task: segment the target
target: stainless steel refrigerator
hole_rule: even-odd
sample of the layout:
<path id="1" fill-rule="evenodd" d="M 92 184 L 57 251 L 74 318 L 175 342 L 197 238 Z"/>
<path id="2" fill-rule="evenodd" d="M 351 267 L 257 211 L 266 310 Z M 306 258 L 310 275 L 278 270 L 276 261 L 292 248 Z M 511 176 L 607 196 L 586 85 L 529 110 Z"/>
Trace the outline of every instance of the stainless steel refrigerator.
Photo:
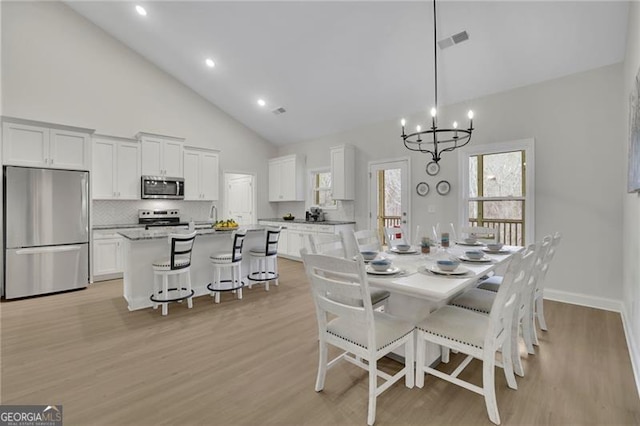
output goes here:
<path id="1" fill-rule="evenodd" d="M 6 166 L 4 173 L 5 298 L 9 299 L 87 287 L 89 264 L 89 240 L 88 219 L 89 215 L 88 172 Z"/>

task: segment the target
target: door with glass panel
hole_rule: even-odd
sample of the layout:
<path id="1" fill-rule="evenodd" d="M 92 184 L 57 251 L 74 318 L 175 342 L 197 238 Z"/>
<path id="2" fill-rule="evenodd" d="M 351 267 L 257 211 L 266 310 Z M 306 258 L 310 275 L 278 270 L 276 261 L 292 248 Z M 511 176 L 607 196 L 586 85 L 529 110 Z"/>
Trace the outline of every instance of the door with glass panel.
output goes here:
<path id="1" fill-rule="evenodd" d="M 369 164 L 370 198 L 369 229 L 376 229 L 379 234 L 380 241 L 385 243 L 384 227 L 403 227 L 408 234 L 411 230 L 408 214 L 410 208 L 409 191 L 408 193 L 409 159 L 391 161 L 373 162 Z M 407 235 L 410 241 L 411 236 Z"/>
<path id="2" fill-rule="evenodd" d="M 501 242 L 508 245 L 525 245 L 533 241 L 533 184 L 532 171 L 533 146 L 523 142 L 516 144 L 498 144 L 487 147 L 479 147 L 463 156 L 463 191 L 463 220 L 460 225 L 465 226 L 479 226 L 493 228 L 497 230 Z"/>

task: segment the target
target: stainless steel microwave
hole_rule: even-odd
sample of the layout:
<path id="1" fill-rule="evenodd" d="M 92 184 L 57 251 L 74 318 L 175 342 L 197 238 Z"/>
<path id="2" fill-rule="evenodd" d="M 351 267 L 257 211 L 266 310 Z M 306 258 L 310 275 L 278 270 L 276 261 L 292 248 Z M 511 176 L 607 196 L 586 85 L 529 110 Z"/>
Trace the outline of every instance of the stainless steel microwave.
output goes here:
<path id="1" fill-rule="evenodd" d="M 141 199 L 184 199 L 184 179 L 177 177 L 147 176 L 141 176 Z"/>

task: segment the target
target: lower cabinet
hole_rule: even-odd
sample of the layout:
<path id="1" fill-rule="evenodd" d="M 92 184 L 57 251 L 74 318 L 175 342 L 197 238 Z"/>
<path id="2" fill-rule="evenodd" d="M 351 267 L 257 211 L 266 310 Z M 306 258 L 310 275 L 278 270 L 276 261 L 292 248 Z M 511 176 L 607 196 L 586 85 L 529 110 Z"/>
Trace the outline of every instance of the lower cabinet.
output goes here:
<path id="1" fill-rule="evenodd" d="M 93 281 L 100 281 L 112 279 L 121 278 L 123 274 L 123 245 L 124 238 L 115 233 L 103 234 L 97 235 L 94 233 L 92 256 L 92 273 Z"/>
<path id="2" fill-rule="evenodd" d="M 282 226 L 287 228 L 282 230 L 279 241 L 278 250 L 278 255 L 296 260 L 301 260 L 300 250 L 304 248 L 310 251 L 309 242 L 309 235 L 329 234 L 338 233 L 342 231 L 349 231 L 354 229 L 354 224 L 329 225 L 320 223 L 316 224 L 258 221 L 261 225 L 274 226 Z"/>

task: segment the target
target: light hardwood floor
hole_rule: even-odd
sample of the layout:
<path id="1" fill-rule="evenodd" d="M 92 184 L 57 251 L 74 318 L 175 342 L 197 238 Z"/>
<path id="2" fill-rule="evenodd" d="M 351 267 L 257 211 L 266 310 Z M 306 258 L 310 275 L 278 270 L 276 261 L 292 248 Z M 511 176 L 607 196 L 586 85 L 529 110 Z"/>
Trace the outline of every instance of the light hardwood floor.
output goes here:
<path id="1" fill-rule="evenodd" d="M 245 291 L 241 301 L 226 293 L 218 306 L 207 296 L 194 299 L 194 309 L 172 303 L 167 318 L 152 309 L 129 312 L 122 297 L 121 280 L 98 283 L 85 290 L 0 304 L 1 334 L 0 403 L 5 404 L 63 404 L 65 425 L 230 424 L 353 424 L 366 424 L 367 373 L 345 362 L 329 371 L 324 392 L 314 392 L 317 357 L 315 312 L 301 263 L 280 259 L 281 283 L 266 293 L 261 285 Z M 640 406 L 619 314 L 547 301 L 545 306 L 550 332 L 542 333 L 538 353 L 523 360 L 527 377 L 518 379 L 519 391 L 508 390 L 501 371 L 497 371 L 497 400 L 503 424 L 640 424 Z M 438 379 L 428 376 L 424 388 L 407 389 L 401 381 L 379 397 L 376 424 L 490 424 L 482 397 Z M 481 366 L 475 360 L 461 377 L 481 382 Z M 388 359 L 384 366 L 392 371 L 399 366 Z M 458 355 L 451 356 L 455 366 Z"/>

